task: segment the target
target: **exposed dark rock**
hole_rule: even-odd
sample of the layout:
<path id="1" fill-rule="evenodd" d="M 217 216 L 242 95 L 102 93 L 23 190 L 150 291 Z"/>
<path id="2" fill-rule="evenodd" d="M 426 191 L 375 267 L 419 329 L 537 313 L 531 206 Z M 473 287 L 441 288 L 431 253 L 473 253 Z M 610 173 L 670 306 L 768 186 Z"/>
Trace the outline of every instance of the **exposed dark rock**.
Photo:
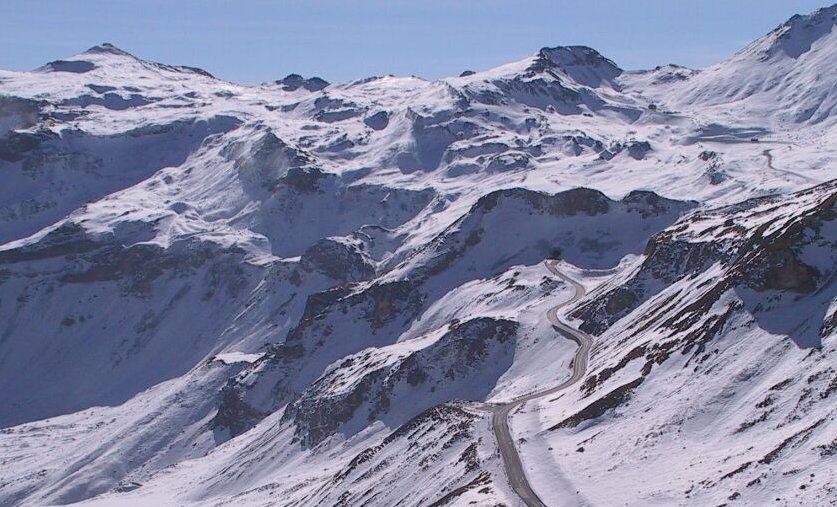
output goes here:
<path id="1" fill-rule="evenodd" d="M 117 88 L 113 86 L 105 85 L 88 84 L 84 86 L 89 88 L 95 92 L 99 94 L 103 94 L 108 92 L 112 92 L 117 90 Z"/>
<path id="2" fill-rule="evenodd" d="M 348 485 L 356 486 L 364 482 L 377 482 L 389 480 L 402 473 L 399 467 L 393 467 L 391 460 L 392 452 L 397 449 L 401 462 L 416 463 L 420 470 L 425 471 L 445 467 L 448 471 L 457 470 L 440 488 L 416 493 L 422 495 L 419 501 L 420 505 L 446 505 L 466 492 L 481 487 L 480 493 L 490 492 L 490 475 L 482 470 L 476 450 L 474 423 L 480 416 L 463 409 L 455 402 L 438 405 L 424 411 L 400 426 L 386 437 L 381 444 L 365 449 L 359 453 L 331 479 L 331 484 L 341 493 L 336 501 L 337 505 L 359 505 L 370 499 L 368 492 Z M 404 469 L 403 474 L 413 473 L 411 469 Z M 396 503 L 398 499 L 394 498 L 389 503 Z M 378 495 L 387 495 L 384 490 Z M 458 460 L 452 456 L 459 455 Z"/>
<path id="3" fill-rule="evenodd" d="M 296 74 L 291 74 L 276 82 L 276 84 L 282 84 L 284 91 L 294 91 L 300 88 L 302 88 L 310 92 L 320 91 L 329 85 L 328 82 L 318 77 L 304 78 L 300 75 Z"/>
<path id="4" fill-rule="evenodd" d="M 107 54 L 119 56 L 126 56 L 134 58 L 131 54 L 123 50 L 108 42 L 105 42 L 92 47 L 85 51 L 85 53 L 96 54 Z"/>
<path id="5" fill-rule="evenodd" d="M 634 141 L 627 144 L 627 150 L 630 156 L 636 160 L 640 160 L 644 158 L 646 154 L 652 150 L 650 143 L 647 141 Z"/>
<path id="6" fill-rule="evenodd" d="M 0 137 L 0 159 L 9 162 L 17 162 L 25 159 L 31 152 L 39 147 L 44 142 L 57 137 L 56 135 L 48 131 L 41 131 L 32 132 L 23 132 L 11 131 L 7 132 L 5 136 Z"/>
<path id="7" fill-rule="evenodd" d="M 427 506 L 429 507 L 439 507 L 448 505 L 456 499 L 468 491 L 491 483 L 491 477 L 488 472 L 484 472 L 468 483 L 464 485 L 454 489 L 432 503 Z"/>
<path id="8" fill-rule="evenodd" d="M 365 118 L 364 119 L 364 123 L 371 128 L 375 130 L 383 130 L 388 126 L 389 122 L 389 114 L 385 111 L 379 111 Z"/>
<path id="9" fill-rule="evenodd" d="M 59 105 L 63 107 L 87 107 L 93 105 L 101 106 L 111 110 L 115 110 L 119 111 L 144 106 L 157 101 L 157 99 L 150 99 L 138 94 L 130 94 L 126 97 L 117 93 L 109 92 L 101 96 L 83 95 L 62 101 Z"/>
<path id="10" fill-rule="evenodd" d="M 338 122 L 357 117 L 365 113 L 366 108 L 359 105 L 353 102 L 339 98 L 334 98 L 328 95 L 325 92 L 314 101 L 314 106 L 317 110 L 313 116 L 315 120 L 327 123 Z"/>
<path id="11" fill-rule="evenodd" d="M 244 433 L 255 426 L 266 415 L 261 413 L 249 406 L 241 400 L 241 397 L 234 386 L 228 384 L 221 391 L 220 395 L 221 399 L 217 413 L 211 422 L 211 427 L 216 428 L 222 428 L 228 430 L 231 437 L 234 437 Z"/>
<path id="12" fill-rule="evenodd" d="M 709 161 L 717 158 L 718 156 L 719 155 L 715 152 L 706 150 L 707 151 L 702 151 L 698 156 L 699 159 L 703 161 Z"/>
<path id="13" fill-rule="evenodd" d="M 41 115 L 42 107 L 46 105 L 45 102 L 9 96 L 0 95 L 0 118 L 9 131 L 17 129 L 28 129 L 36 125 Z M 0 137 L 5 136 L 6 132 L 0 130 Z"/>
<path id="14" fill-rule="evenodd" d="M 574 415 L 569 417 L 548 429 L 551 431 L 561 428 L 567 428 L 574 427 L 584 421 L 596 418 L 604 415 L 607 411 L 617 407 L 627 401 L 635 389 L 644 381 L 644 377 L 640 377 L 611 391 L 594 402 L 588 405 Z"/>
<path id="15" fill-rule="evenodd" d="M 237 157 L 235 163 L 243 183 L 255 191 L 260 190 L 272 191 L 277 185 L 284 181 L 305 191 L 312 189 L 322 171 L 315 168 L 301 169 L 312 164 L 313 158 L 298 147 L 287 144 L 268 129 L 265 134 L 255 141 L 250 149 L 250 157 Z M 291 174 L 289 179 L 282 180 L 287 177 L 291 169 L 300 169 Z"/>
<path id="16" fill-rule="evenodd" d="M 301 192 L 312 192 L 318 189 L 318 183 L 325 177 L 325 173 L 317 167 L 290 167 L 287 171 L 285 175 L 277 180 L 277 184 L 284 184 Z"/>
<path id="17" fill-rule="evenodd" d="M 625 150 L 631 158 L 638 160 L 644 159 L 645 155 L 652 150 L 650 143 L 647 141 L 634 141 L 622 142 L 618 142 L 612 145 L 607 149 L 602 150 L 599 154 L 599 158 L 606 160 L 610 160 Z"/>
<path id="18" fill-rule="evenodd" d="M 607 84 L 613 87 L 615 78 L 622 74 L 622 70 L 612 61 L 606 58 L 593 49 L 585 46 L 560 46 L 552 48 L 544 48 L 539 51 L 534 64 L 530 66 L 531 70 L 541 72 L 556 69 L 565 73 L 578 83 L 582 85 L 594 88 Z"/>
<path id="19" fill-rule="evenodd" d="M 410 417 L 427 407 L 449 400 L 464 388 L 478 396 L 487 395 L 498 378 L 511 363 L 514 347 L 514 337 L 519 326 L 513 321 L 478 318 L 457 325 L 436 342 L 388 364 L 379 365 L 380 359 L 373 354 L 361 353 L 350 357 L 340 369 L 332 370 L 312 384 L 300 398 L 289 405 L 282 417 L 297 424 L 297 435 L 304 446 L 314 446 L 338 431 L 348 432 L 347 437 L 366 425 L 350 425 L 351 421 L 383 419 L 390 425 L 401 425 Z M 486 385 L 481 394 L 473 385 Z"/>
<path id="20" fill-rule="evenodd" d="M 326 238 L 319 241 L 312 246 L 302 255 L 301 264 L 305 269 L 317 270 L 333 278 L 344 282 L 353 281 L 359 281 L 371 278 L 375 275 L 375 267 L 361 250 L 359 242 L 352 242 L 347 240 L 335 238 Z"/>
<path id="21" fill-rule="evenodd" d="M 47 63 L 41 70 L 51 72 L 87 73 L 97 67 L 92 62 L 81 60 L 73 60 L 69 61 L 65 60 L 58 60 Z"/>
<path id="22" fill-rule="evenodd" d="M 628 363 L 634 360 L 645 356 L 647 349 L 646 345 L 641 345 L 632 349 L 621 357 L 618 363 L 612 367 L 606 367 L 594 375 L 589 376 L 585 381 L 583 385 L 584 396 L 588 396 L 594 392 L 596 388 L 605 382 L 615 373 L 626 367 Z"/>
<path id="23" fill-rule="evenodd" d="M 99 247 L 99 243 L 90 238 L 79 224 L 67 221 L 48 233 L 39 241 L 13 249 L 0 251 L 0 263 L 14 263 L 38 260 L 89 252 Z"/>
<path id="24" fill-rule="evenodd" d="M 409 173 L 417 171 L 430 171 L 438 168 L 449 146 L 457 140 L 472 138 L 480 129 L 477 124 L 468 119 L 449 111 L 430 116 L 425 116 L 408 109 L 407 116 L 412 125 L 412 133 L 415 143 L 408 151 L 397 153 L 395 159 L 396 164 L 402 172 Z M 462 96 L 463 107 L 467 107 L 467 99 Z"/>
<path id="25" fill-rule="evenodd" d="M 201 68 L 192 66 L 178 65 L 173 67 L 178 70 L 197 74 L 206 77 L 210 78 L 215 79 L 215 76 L 209 72 Z"/>

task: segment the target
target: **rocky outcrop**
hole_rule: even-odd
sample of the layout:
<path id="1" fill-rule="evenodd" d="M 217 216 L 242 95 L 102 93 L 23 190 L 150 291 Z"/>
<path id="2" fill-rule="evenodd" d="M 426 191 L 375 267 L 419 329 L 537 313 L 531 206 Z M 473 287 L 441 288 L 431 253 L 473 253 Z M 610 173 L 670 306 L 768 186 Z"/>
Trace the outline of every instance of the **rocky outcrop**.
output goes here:
<path id="1" fill-rule="evenodd" d="M 385 504 L 396 503 L 402 498 L 394 486 L 405 481 L 416 483 L 410 473 L 412 467 L 392 466 L 392 457 L 398 455 L 398 462 L 415 464 L 421 470 L 445 470 L 444 475 L 436 479 L 442 481 L 443 487 L 428 489 L 416 484 L 413 496 L 414 505 L 424 505 L 438 507 L 450 504 L 467 493 L 487 503 L 492 496 L 495 487 L 484 462 L 478 451 L 480 443 L 479 430 L 480 415 L 470 411 L 460 403 L 450 402 L 427 409 L 403 424 L 390 434 L 379 444 L 362 450 L 332 477 L 331 482 L 335 487 L 322 495 L 321 503 L 351 505 L 362 503 L 368 498 L 366 487 L 388 485 L 380 490 L 377 499 Z"/>
<path id="2" fill-rule="evenodd" d="M 641 377 L 618 387 L 594 402 L 586 406 L 575 414 L 550 427 L 549 430 L 553 431 L 560 428 L 572 428 L 586 421 L 600 417 L 609 411 L 621 405 L 630 399 L 631 394 L 637 387 L 641 385 L 644 379 Z"/>
<path id="3" fill-rule="evenodd" d="M 230 437 L 234 437 L 240 435 L 253 428 L 266 415 L 255 410 L 241 401 L 241 395 L 233 385 L 227 384 L 221 389 L 219 407 L 218 411 L 211 421 L 211 426 L 228 432 Z"/>
<path id="4" fill-rule="evenodd" d="M 265 356 L 229 383 L 242 402 L 258 412 L 269 413 L 295 399 L 316 380 L 320 377 L 331 363 L 367 348 L 389 345 L 417 315 L 421 308 L 423 296 L 417 289 L 417 283 L 404 280 L 391 282 L 376 282 L 353 286 L 341 286 L 309 296 L 301 320 L 288 334 L 284 342 L 271 347 Z"/>
<path id="5" fill-rule="evenodd" d="M 566 259 L 581 266 L 612 267 L 628 252 L 640 253 L 648 237 L 672 223 L 695 204 L 668 200 L 647 192 L 632 192 L 621 202 L 611 200 L 599 191 L 580 188 L 552 195 L 524 189 L 515 188 L 493 192 L 481 197 L 465 215 L 404 264 L 417 267 L 415 271 L 429 277 L 450 270 L 457 262 L 473 265 L 465 271 L 498 272 L 514 263 L 534 264 L 548 257 Z M 610 218 L 617 215 L 624 217 L 618 228 Z M 480 263 L 489 258 L 504 260 L 499 264 L 492 260 L 490 267 Z M 521 227 L 508 227 L 514 223 L 525 224 Z"/>
<path id="6" fill-rule="evenodd" d="M 229 149 L 230 156 L 236 156 L 235 164 L 240 176 L 242 183 L 253 190 L 272 191 L 292 169 L 300 169 L 313 163 L 312 157 L 299 148 L 288 144 L 275 135 L 271 130 L 267 129 L 265 133 L 249 147 L 249 155 L 245 157 L 240 157 Z M 291 182 L 299 180 L 305 189 L 311 184 L 304 180 L 305 171 L 296 171 L 297 176 L 291 178 Z"/>
<path id="7" fill-rule="evenodd" d="M 836 241 L 830 228 L 835 218 L 837 195 L 832 182 L 784 199 L 770 197 L 691 215 L 654 237 L 649 243 L 641 266 L 630 278 L 579 307 L 572 315 L 583 320 L 582 329 L 593 334 L 600 334 L 616 321 L 627 315 L 664 288 L 687 277 L 696 277 L 713 265 L 722 265 L 722 274 L 717 277 L 700 306 L 688 309 L 694 315 L 703 315 L 725 290 L 745 287 L 755 292 L 776 291 L 810 295 L 823 286 L 826 273 L 820 270 L 831 265 L 828 275 L 832 274 L 836 259 L 832 251 Z M 790 217 L 781 211 L 796 201 L 806 203 Z M 765 305 L 753 302 L 753 311 L 766 311 Z"/>
<path id="8" fill-rule="evenodd" d="M 303 269 L 316 270 L 321 272 L 336 280 L 344 282 L 356 282 L 372 278 L 375 274 L 375 265 L 367 256 L 364 251 L 365 245 L 361 241 L 344 238 L 324 238 L 313 245 L 302 255 L 301 262 Z"/>
<path id="9" fill-rule="evenodd" d="M 275 82 L 276 84 L 281 85 L 284 91 L 295 91 L 300 88 L 310 92 L 314 92 L 319 91 L 330 85 L 328 82 L 318 77 L 306 78 L 297 74 L 290 74 L 283 79 Z"/>
<path id="10" fill-rule="evenodd" d="M 347 356 L 310 386 L 300 398 L 289 405 L 283 417 L 294 422 L 297 428 L 296 433 L 302 444 L 307 447 L 313 446 L 339 431 L 345 432 L 347 437 L 375 420 L 383 420 L 390 426 L 399 426 L 424 409 L 457 398 L 480 400 L 489 393 L 499 377 L 511 364 L 514 348 L 514 338 L 518 325 L 513 321 L 479 318 L 450 326 L 450 330 L 432 344 L 403 353 L 384 349 Z M 409 348 L 409 342 L 392 347 L 396 349 Z"/>
<path id="11" fill-rule="evenodd" d="M 379 111 L 364 118 L 364 123 L 369 127 L 375 130 L 383 130 L 388 126 L 389 122 L 389 116 L 388 112 L 384 111 Z"/>
<path id="12" fill-rule="evenodd" d="M 584 46 L 560 46 L 551 48 L 542 48 L 538 53 L 533 64 L 530 69 L 536 72 L 555 70 L 564 74 L 580 85 L 596 88 L 606 85 L 610 87 L 618 87 L 615 80 L 623 71 L 612 61 L 606 58 L 594 49 Z"/>

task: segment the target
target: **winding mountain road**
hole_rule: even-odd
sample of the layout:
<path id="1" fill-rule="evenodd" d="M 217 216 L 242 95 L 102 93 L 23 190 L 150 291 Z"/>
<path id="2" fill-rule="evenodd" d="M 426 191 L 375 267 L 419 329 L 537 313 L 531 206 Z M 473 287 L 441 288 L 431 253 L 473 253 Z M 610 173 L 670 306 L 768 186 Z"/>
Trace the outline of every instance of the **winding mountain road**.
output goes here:
<path id="1" fill-rule="evenodd" d="M 529 394 L 503 404 L 486 406 L 492 413 L 492 424 L 509 481 L 514 491 L 528 507 L 547 507 L 533 490 L 527 479 L 509 427 L 509 415 L 511 411 L 529 401 L 543 397 L 568 388 L 580 380 L 586 374 L 589 352 L 593 341 L 589 335 L 566 324 L 557 316 L 557 312 L 562 308 L 578 300 L 585 295 L 586 291 L 582 285 L 557 269 L 557 261 L 548 259 L 543 262 L 551 273 L 574 287 L 575 293 L 570 299 L 549 309 L 546 316 L 554 328 L 566 337 L 578 343 L 579 347 L 572 362 L 572 374 L 569 379 L 556 386 Z"/>
<path id="2" fill-rule="evenodd" d="M 792 171 L 778 168 L 774 166 L 774 157 L 772 153 L 773 149 L 766 149 L 761 153 L 766 159 L 768 168 L 777 172 L 783 173 L 794 177 L 808 181 L 814 182 L 814 179 L 799 173 Z"/>
<path id="3" fill-rule="evenodd" d="M 762 154 L 767 160 L 767 164 L 768 168 L 775 170 L 777 170 L 777 169 L 773 164 L 773 159 L 772 150 L 770 149 L 765 149 L 762 153 Z"/>

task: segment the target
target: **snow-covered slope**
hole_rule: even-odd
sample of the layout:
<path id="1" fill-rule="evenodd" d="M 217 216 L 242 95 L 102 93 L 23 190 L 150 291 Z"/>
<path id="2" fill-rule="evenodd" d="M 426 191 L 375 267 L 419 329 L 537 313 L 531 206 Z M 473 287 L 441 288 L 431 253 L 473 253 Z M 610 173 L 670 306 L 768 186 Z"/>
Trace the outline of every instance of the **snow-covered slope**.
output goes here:
<path id="1" fill-rule="evenodd" d="M 830 70 L 837 66 L 837 5 L 803 16 L 797 15 L 721 64 L 707 69 L 696 76 L 677 94 L 676 103 L 681 107 L 704 105 L 733 105 L 735 113 L 744 113 L 754 119 L 763 117 L 763 122 L 769 118 L 785 124 L 815 124 L 825 122 L 832 123 L 837 97 L 833 76 Z"/>
<path id="2" fill-rule="evenodd" d="M 798 193 L 692 214 L 654 238 L 645 257 L 616 282 L 607 282 L 573 314 L 580 326 L 600 333 L 591 358 L 592 372 L 579 389 L 539 404 L 521 420 L 520 427 L 533 460 L 542 463 L 535 484 L 549 499 L 550 483 L 556 475 L 576 484 L 593 504 L 613 504 L 617 499 L 632 504 L 720 504 L 728 501 L 761 506 L 779 500 L 784 505 L 826 505 L 834 501 L 835 397 L 837 389 L 834 354 L 837 247 L 837 185 L 833 182 Z M 640 480 L 644 490 L 633 487 Z"/>
<path id="3" fill-rule="evenodd" d="M 554 257 L 588 294 L 566 310 L 569 321 L 596 337 L 584 381 L 556 395 L 530 401 L 511 414 L 511 425 L 531 487 L 549 504 L 572 502 L 594 505 L 822 505 L 834 499 L 835 275 L 835 66 L 835 6 L 790 20 L 721 64 L 698 72 L 673 65 L 630 73 L 589 47 L 545 48 L 517 63 L 437 81 L 384 75 L 337 85 L 296 75 L 254 87 L 225 82 L 200 69 L 146 62 L 106 43 L 28 72 L 0 71 L 0 378 L 0 505 L 193 505 L 523 505 L 509 484 L 485 406 L 556 385 L 569 376 L 575 345 L 557 335 L 544 314 L 573 292 L 540 263 Z"/>

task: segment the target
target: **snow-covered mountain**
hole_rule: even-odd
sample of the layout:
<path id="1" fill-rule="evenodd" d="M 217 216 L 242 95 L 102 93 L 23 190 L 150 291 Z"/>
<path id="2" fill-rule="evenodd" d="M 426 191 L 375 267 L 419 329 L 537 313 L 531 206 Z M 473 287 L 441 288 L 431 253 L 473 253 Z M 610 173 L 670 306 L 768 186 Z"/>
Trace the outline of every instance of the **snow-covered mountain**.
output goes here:
<path id="1" fill-rule="evenodd" d="M 789 21 L 714 68 L 697 71 L 669 64 L 649 71 L 627 71 L 589 47 L 545 48 L 519 62 L 437 81 L 384 75 L 337 85 L 297 74 L 254 87 L 225 82 L 200 69 L 144 61 L 107 43 L 28 72 L 0 71 L 0 377 L 0 505 L 530 505 L 509 482 L 507 456 L 499 452 L 491 408 L 559 384 L 577 367 L 576 345 L 555 332 L 546 312 L 573 295 L 573 287 L 545 268 L 543 259 L 559 259 L 560 269 L 586 290 L 579 300 L 561 310 L 561 317 L 594 339 L 581 381 L 516 407 L 507 420 L 528 482 L 545 505 L 826 505 L 835 501 L 837 358 L 837 139 L 836 112 L 837 5 Z"/>

